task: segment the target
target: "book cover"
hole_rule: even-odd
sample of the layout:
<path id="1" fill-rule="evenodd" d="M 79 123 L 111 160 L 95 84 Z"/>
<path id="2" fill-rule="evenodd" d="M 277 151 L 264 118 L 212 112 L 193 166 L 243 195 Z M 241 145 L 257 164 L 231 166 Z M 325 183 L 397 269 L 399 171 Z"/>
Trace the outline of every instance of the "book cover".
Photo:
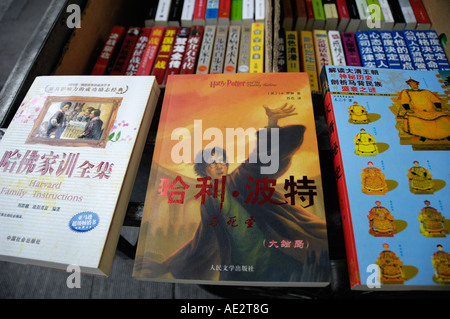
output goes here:
<path id="1" fill-rule="evenodd" d="M 167 83 L 167 79 L 169 75 L 179 74 L 180 72 L 184 56 L 186 51 L 187 43 L 190 34 L 191 28 L 189 27 L 180 27 L 177 32 L 175 36 L 174 42 L 169 55 L 168 63 L 164 77 L 164 78 L 161 84 L 164 85 Z"/>
<path id="2" fill-rule="evenodd" d="M 418 70 L 427 70 L 427 68 L 426 63 L 421 51 L 420 46 L 415 34 L 414 30 L 403 30 L 403 35 L 407 44 L 412 61 L 415 69 Z"/>
<path id="3" fill-rule="evenodd" d="M 338 13 L 339 19 L 337 29 L 337 31 L 341 32 L 345 32 L 350 21 L 350 17 L 346 2 L 345 0 L 336 0 L 336 5 Z"/>
<path id="4" fill-rule="evenodd" d="M 342 44 L 342 40 L 339 31 L 334 30 L 330 30 L 329 32 L 328 30 L 328 37 L 330 48 L 331 56 L 333 61 L 332 65 L 342 66 L 346 66 L 346 61 L 344 49 Z"/>
<path id="5" fill-rule="evenodd" d="M 209 73 L 215 74 L 216 73 L 223 73 L 225 57 L 225 53 L 227 45 L 228 35 L 228 31 L 229 27 L 225 26 L 217 25 L 215 38 L 212 53 L 211 60 L 211 64 Z"/>
<path id="6" fill-rule="evenodd" d="M 83 273 L 107 276 L 110 271 L 140 160 L 159 95 L 159 89 L 153 77 L 107 76 L 43 76 L 35 79 L 0 143 L 0 220 L 0 260 L 35 265 L 64 270 L 70 265 L 77 265 Z"/>
<path id="7" fill-rule="evenodd" d="M 264 72 L 264 49 L 265 51 L 264 44 L 264 24 L 259 22 L 252 23 L 250 54 L 250 66 L 249 73 L 260 73 Z"/>
<path id="8" fill-rule="evenodd" d="M 450 251 L 450 199 L 448 192 L 450 177 L 445 167 L 450 159 L 449 146 L 450 127 L 449 96 L 441 74 L 432 71 L 356 68 L 345 67 L 339 72 L 337 68 L 327 67 L 321 78 L 327 88 L 325 95 L 325 110 L 329 127 L 331 144 L 334 148 L 334 160 L 347 254 L 351 287 L 355 289 L 372 291 L 381 290 L 448 290 L 450 281 L 448 276 Z M 349 84 L 350 76 L 364 79 L 353 85 Z M 340 81 L 343 75 L 347 76 L 347 84 Z"/>
<path id="9" fill-rule="evenodd" d="M 332 64 L 332 60 L 330 50 L 327 31 L 323 30 L 313 30 L 313 37 L 317 69 L 318 74 L 319 76 L 323 66 Z"/>
<path id="10" fill-rule="evenodd" d="M 242 11 L 243 1 L 241 0 L 231 0 L 230 24 L 233 25 L 242 25 Z"/>
<path id="11" fill-rule="evenodd" d="M 109 75 L 125 75 L 127 67 L 133 53 L 134 48 L 139 37 L 140 31 L 141 28 L 137 27 L 130 27 L 127 31 L 119 52 L 115 61 L 112 69 Z"/>
<path id="12" fill-rule="evenodd" d="M 308 18 L 305 30 L 307 30 L 312 31 L 314 26 L 314 12 L 313 7 L 312 0 L 305 0 L 307 13 Z"/>
<path id="13" fill-rule="evenodd" d="M 360 59 L 358 46 L 356 42 L 356 39 L 354 33 L 350 32 L 342 32 L 341 34 L 343 47 L 345 52 L 347 65 L 350 66 L 361 66 L 361 61 Z"/>
<path id="14" fill-rule="evenodd" d="M 403 67 L 402 66 L 399 55 L 398 55 L 397 51 L 391 31 L 385 31 L 381 30 L 380 33 L 381 40 L 383 44 L 383 46 L 386 56 L 386 58 L 388 62 L 389 68 L 394 69 L 400 69 Z"/>
<path id="15" fill-rule="evenodd" d="M 380 4 L 378 0 L 366 0 L 367 2 L 367 10 L 371 19 L 371 24 L 369 27 L 370 30 L 376 29 L 377 30 L 384 30 L 385 19 Z"/>
<path id="16" fill-rule="evenodd" d="M 388 0 L 378 0 L 383 16 L 384 20 L 384 25 L 383 23 L 382 30 L 385 31 L 389 31 L 393 30 L 394 25 L 395 21 L 393 16 L 389 5 Z"/>
<path id="17" fill-rule="evenodd" d="M 360 19 L 357 5 L 355 0 L 346 0 L 346 2 L 350 18 L 350 20 L 345 31 L 348 32 L 355 32 L 360 29 L 359 28 L 361 23 L 366 23 Z"/>
<path id="18" fill-rule="evenodd" d="M 155 26 L 161 26 L 165 27 L 168 26 L 169 14 L 172 0 L 159 0 L 157 9 L 155 17 Z"/>
<path id="19" fill-rule="evenodd" d="M 398 0 L 387 0 L 391 10 L 391 12 L 394 18 L 395 23 L 393 27 L 393 30 L 400 31 L 406 28 L 406 22 L 404 17 L 399 3 Z"/>
<path id="20" fill-rule="evenodd" d="M 219 4 L 219 0 L 207 0 L 206 7 L 205 19 L 205 23 L 208 25 L 217 25 L 218 21 Z"/>
<path id="21" fill-rule="evenodd" d="M 370 41 L 369 36 L 367 31 L 358 31 L 355 33 L 355 37 L 359 51 L 361 60 L 361 65 L 365 67 L 375 68 L 376 66 L 375 56 L 374 56 Z"/>
<path id="22" fill-rule="evenodd" d="M 436 71 L 440 69 L 438 64 L 431 45 L 426 33 L 427 32 L 425 32 L 421 30 L 416 30 L 415 33 L 416 38 L 424 59 L 426 66 L 428 70 Z"/>
<path id="23" fill-rule="evenodd" d="M 205 19 L 206 11 L 206 4 L 207 0 L 196 0 L 193 17 L 193 25 L 205 25 L 206 23 Z"/>
<path id="24" fill-rule="evenodd" d="M 321 0 L 312 0 L 312 4 L 314 16 L 314 20 L 313 29 L 316 30 L 323 30 L 325 27 L 325 14 L 322 2 Z"/>
<path id="25" fill-rule="evenodd" d="M 229 27 L 229 31 L 226 51 L 225 53 L 224 68 L 223 73 L 237 73 L 238 57 L 240 41 L 241 26 L 235 25 L 234 27 L 233 25 Z"/>
<path id="26" fill-rule="evenodd" d="M 213 50 L 215 40 L 216 32 L 216 25 L 206 25 L 204 31 L 202 42 L 198 58 L 196 70 L 195 74 L 205 74 L 209 73 L 211 64 L 211 58 Z"/>
<path id="27" fill-rule="evenodd" d="M 126 71 L 125 75 L 127 75 L 131 76 L 136 75 L 143 56 L 144 52 L 149 41 L 149 38 L 151 34 L 151 28 L 143 27 L 140 32 L 139 37 L 137 41 L 129 62 Z"/>
<path id="28" fill-rule="evenodd" d="M 281 21 L 281 28 L 285 29 L 287 31 L 293 30 L 294 26 L 295 19 L 294 17 L 294 13 L 291 0 L 285 0 L 281 1 L 281 9 L 282 7 L 281 16 L 282 14 Z"/>
<path id="29" fill-rule="evenodd" d="M 325 30 L 336 30 L 338 24 L 339 18 L 337 10 L 336 5 L 335 3 L 326 3 L 322 6 L 324 7 L 325 20 Z"/>
<path id="30" fill-rule="evenodd" d="M 285 31 L 286 41 L 286 52 L 287 72 L 300 72 L 300 56 L 298 36 L 298 32 L 294 30 L 287 30 Z"/>
<path id="31" fill-rule="evenodd" d="M 175 37 L 180 27 L 171 26 L 173 27 L 166 27 L 158 52 L 156 56 L 151 75 L 155 76 L 158 84 L 162 85 L 164 79 L 165 73 L 168 67 L 168 63 L 171 51 L 174 44 Z"/>
<path id="32" fill-rule="evenodd" d="M 286 41 L 286 37 L 284 29 L 280 28 L 278 32 L 279 34 L 278 39 L 278 43 L 277 47 L 278 51 L 277 58 L 277 72 L 287 72 L 287 62 Z"/>
<path id="33" fill-rule="evenodd" d="M 184 1 L 185 0 L 172 0 L 171 6 L 169 11 L 168 24 L 170 26 L 181 26 L 181 18 L 183 9 Z"/>
<path id="34" fill-rule="evenodd" d="M 296 0 L 294 1 L 296 13 L 295 31 L 296 29 L 299 33 L 299 31 L 307 29 L 306 28 L 307 20 L 308 20 L 305 0 Z"/>
<path id="35" fill-rule="evenodd" d="M 155 23 L 155 19 L 158 3 L 159 2 L 153 1 L 148 4 L 149 6 L 147 10 L 147 13 L 144 20 L 144 26 L 149 28 L 153 27 Z"/>
<path id="36" fill-rule="evenodd" d="M 387 60 L 386 54 L 384 50 L 383 43 L 379 31 L 375 30 L 367 30 L 373 54 L 375 59 L 376 67 L 379 68 L 389 68 L 389 64 Z"/>
<path id="37" fill-rule="evenodd" d="M 436 31 L 434 30 L 425 30 L 426 33 L 433 51 L 440 70 L 450 70 L 450 67 L 448 59 L 443 48 Z"/>
<path id="38" fill-rule="evenodd" d="M 423 0 L 409 0 L 410 4 L 415 16 L 417 23 L 416 30 L 427 30 L 431 28 L 431 21 L 429 17 L 425 7 L 422 1 Z"/>
<path id="39" fill-rule="evenodd" d="M 264 22 L 266 19 L 266 0 L 255 0 L 255 9 L 254 16 L 255 22 Z"/>
<path id="40" fill-rule="evenodd" d="M 306 72 L 308 74 L 310 82 L 310 88 L 312 93 L 320 93 L 318 73 L 316 66 L 316 61 L 314 45 L 313 35 L 312 31 L 306 30 L 302 30 L 304 31 L 300 31 L 300 52 L 302 57 L 301 70 L 302 72 Z"/>
<path id="41" fill-rule="evenodd" d="M 190 34 L 187 41 L 186 51 L 181 65 L 180 74 L 191 74 L 195 73 L 195 69 L 202 42 L 205 27 L 201 25 L 191 27 Z"/>
<path id="42" fill-rule="evenodd" d="M 254 0 L 243 0 L 242 15 L 242 21 L 244 25 L 251 25 L 254 21 L 254 10 L 255 12 L 254 4 Z"/>
<path id="43" fill-rule="evenodd" d="M 401 65 L 402 65 L 402 69 L 407 70 L 415 70 L 413 62 L 411 58 L 407 44 L 402 31 L 392 30 L 392 35 L 397 52 L 399 56 Z"/>
<path id="44" fill-rule="evenodd" d="M 182 75 L 169 78 L 162 107 L 147 191 L 133 274 L 136 279 L 186 283 L 255 286 L 323 286 L 329 283 L 330 269 L 326 226 L 315 125 L 308 77 L 306 73 L 247 73 L 249 74 Z M 268 152 L 282 160 L 279 165 L 267 156 Z"/>
<path id="45" fill-rule="evenodd" d="M 105 44 L 91 72 L 91 75 L 98 75 L 96 76 L 104 75 L 108 75 L 114 63 L 116 57 L 120 49 L 126 30 L 123 26 L 114 26 L 111 31 Z"/>
<path id="46" fill-rule="evenodd" d="M 238 73 L 248 73 L 250 69 L 250 57 L 252 30 L 252 26 L 250 25 L 243 25 L 242 28 L 241 33 L 241 37 L 239 50 L 238 69 Z"/>
<path id="47" fill-rule="evenodd" d="M 140 64 L 136 75 L 140 76 L 143 75 L 150 75 L 153 68 L 154 62 L 156 58 L 165 30 L 165 28 L 160 26 L 156 26 L 152 28 L 148 43 L 142 56 Z"/>
<path id="48" fill-rule="evenodd" d="M 181 16 L 181 26 L 186 27 L 191 27 L 193 24 L 193 18 L 196 1 L 194 0 L 184 0 L 182 13 Z"/>
<path id="49" fill-rule="evenodd" d="M 414 12 L 412 9 L 411 5 L 409 0 L 398 0 L 400 6 L 406 23 L 405 29 L 412 30 L 416 28 L 417 22 Z"/>
<path id="50" fill-rule="evenodd" d="M 358 29 L 360 31 L 367 31 L 369 28 L 368 21 L 370 14 L 369 16 L 368 5 L 367 0 L 355 0 L 356 5 L 361 22 Z"/>
<path id="51" fill-rule="evenodd" d="M 231 7 L 231 0 L 220 0 L 219 3 L 218 20 L 218 24 L 229 25 L 230 25 Z"/>

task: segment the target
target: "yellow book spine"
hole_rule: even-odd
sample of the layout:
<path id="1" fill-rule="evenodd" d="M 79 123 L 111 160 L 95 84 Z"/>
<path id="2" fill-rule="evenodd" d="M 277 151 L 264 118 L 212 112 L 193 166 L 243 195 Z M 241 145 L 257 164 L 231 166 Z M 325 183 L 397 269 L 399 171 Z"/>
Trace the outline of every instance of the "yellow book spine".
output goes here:
<path id="1" fill-rule="evenodd" d="M 314 48 L 313 35 L 312 31 L 301 30 L 300 35 L 300 49 L 302 58 L 301 71 L 305 72 L 309 75 L 310 83 L 310 87 L 312 92 L 317 92 L 320 90 L 319 85 L 318 76 L 316 67 L 315 52 Z"/>
<path id="2" fill-rule="evenodd" d="M 287 72 L 300 72 L 300 62 L 299 58 L 298 39 L 298 35 L 297 31 L 293 30 L 287 30 L 285 31 L 286 37 L 286 54 Z"/>
<path id="3" fill-rule="evenodd" d="M 317 71 L 319 77 L 323 67 L 324 66 L 332 64 L 331 59 L 331 53 L 328 40 L 328 35 L 326 30 L 313 30 L 313 36 L 315 52 Z"/>
<path id="4" fill-rule="evenodd" d="M 250 73 L 264 73 L 264 24 L 256 22 L 252 24 L 251 42 L 250 61 Z"/>

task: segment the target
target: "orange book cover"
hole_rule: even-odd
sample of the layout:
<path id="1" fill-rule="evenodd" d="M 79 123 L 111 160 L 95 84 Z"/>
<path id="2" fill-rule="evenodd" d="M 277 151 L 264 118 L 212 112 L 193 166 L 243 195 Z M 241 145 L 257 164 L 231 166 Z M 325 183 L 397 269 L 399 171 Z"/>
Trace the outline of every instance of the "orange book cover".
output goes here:
<path id="1" fill-rule="evenodd" d="M 308 75 L 304 73 L 240 73 L 236 74 L 205 74 L 169 76 L 161 112 L 137 249 L 133 276 L 138 279 L 158 281 L 267 286 L 327 286 L 330 279 L 328 244 L 318 147 Z"/>

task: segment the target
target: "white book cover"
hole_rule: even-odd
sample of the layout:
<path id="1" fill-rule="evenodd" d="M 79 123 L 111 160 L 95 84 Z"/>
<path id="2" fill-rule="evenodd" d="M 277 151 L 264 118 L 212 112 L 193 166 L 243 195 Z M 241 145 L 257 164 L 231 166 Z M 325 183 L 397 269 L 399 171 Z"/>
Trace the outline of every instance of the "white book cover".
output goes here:
<path id="1" fill-rule="evenodd" d="M 388 31 L 392 30 L 395 23 L 389 4 L 387 0 L 378 0 L 380 5 L 381 10 L 384 18 L 384 22 L 383 27 L 382 29 Z"/>
<path id="2" fill-rule="evenodd" d="M 188 27 L 192 26 L 194 10 L 195 6 L 195 0 L 184 0 L 182 13 L 181 18 L 181 23 L 183 27 Z"/>
<path id="3" fill-rule="evenodd" d="M 368 30 L 368 27 L 367 20 L 369 16 L 368 6 L 366 0 L 356 0 L 356 3 L 359 15 L 361 22 L 359 26 L 359 30 Z"/>
<path id="4" fill-rule="evenodd" d="M 155 25 L 158 26 L 167 26 L 168 24 L 168 20 L 171 3 L 171 0 L 159 0 L 159 1 L 155 17 Z"/>
<path id="5" fill-rule="evenodd" d="M 405 30 L 406 29 L 415 29 L 417 24 L 417 21 L 415 17 L 414 11 L 413 11 L 410 3 L 409 0 L 399 0 L 399 2 L 406 24 Z"/>
<path id="6" fill-rule="evenodd" d="M 77 265 L 82 272 L 108 276 L 112 262 L 137 171 L 159 94 L 159 89 L 153 76 L 132 77 L 128 76 L 45 76 L 36 78 L 10 124 L 0 144 L 0 260 L 37 265 L 65 270 L 70 265 Z"/>
<path id="7" fill-rule="evenodd" d="M 250 24 L 254 22 L 255 5 L 254 0 L 243 0 L 242 16 L 242 20 L 244 24 Z"/>
<path id="8" fill-rule="evenodd" d="M 265 0 L 255 0 L 255 4 L 254 15 L 255 22 L 264 22 L 265 18 Z"/>
<path id="9" fill-rule="evenodd" d="M 345 54 L 342 43 L 340 32 L 336 30 L 329 30 L 328 33 L 329 42 L 331 54 L 332 55 L 333 65 L 344 66 L 346 66 L 346 61 Z"/>

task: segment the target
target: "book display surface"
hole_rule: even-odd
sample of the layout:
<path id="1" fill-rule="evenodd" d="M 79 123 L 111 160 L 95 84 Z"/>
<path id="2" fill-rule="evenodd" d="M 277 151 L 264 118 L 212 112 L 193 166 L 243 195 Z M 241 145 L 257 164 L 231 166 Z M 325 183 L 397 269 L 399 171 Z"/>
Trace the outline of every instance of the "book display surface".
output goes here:
<path id="1" fill-rule="evenodd" d="M 347 253 L 351 285 L 355 289 L 450 289 L 450 278 L 449 260 L 450 256 L 450 208 L 448 163 L 450 159 L 450 117 L 448 81 L 448 72 L 416 71 L 327 66 L 322 72 L 321 80 L 326 90 L 324 94 L 326 114 L 334 160 Z"/>
<path id="2" fill-rule="evenodd" d="M 133 278 L 161 281 L 238 285 L 323 286 L 328 285 L 330 273 L 327 234 L 315 125 L 308 77 L 306 73 L 179 75 L 169 77 L 162 107 L 134 267 Z"/>
<path id="3" fill-rule="evenodd" d="M 78 265 L 82 272 L 108 276 L 133 185 L 160 91 L 154 77 L 49 76 L 36 78 L 0 143 L 0 242 L 0 260 L 65 269 L 69 265 Z"/>

